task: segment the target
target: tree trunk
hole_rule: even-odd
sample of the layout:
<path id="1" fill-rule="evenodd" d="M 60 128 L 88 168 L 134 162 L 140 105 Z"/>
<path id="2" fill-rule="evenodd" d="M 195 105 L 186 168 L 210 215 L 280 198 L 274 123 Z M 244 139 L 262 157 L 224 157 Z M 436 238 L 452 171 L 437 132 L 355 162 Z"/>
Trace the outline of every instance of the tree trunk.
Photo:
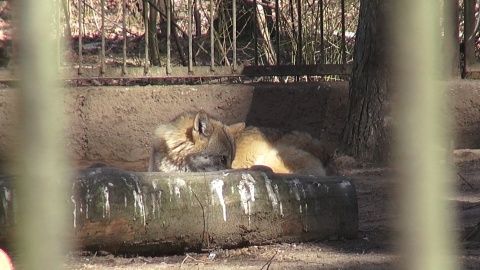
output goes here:
<path id="1" fill-rule="evenodd" d="M 357 237 L 358 227 L 358 211 L 357 200 L 354 186 L 343 177 L 330 177 L 318 178 L 310 176 L 281 175 L 260 171 L 241 171 L 198 173 L 141 173 L 126 171 L 110 167 L 87 168 L 79 174 L 73 183 L 70 205 L 72 230 L 67 240 L 75 240 L 78 249 L 94 251 L 102 250 L 112 252 L 150 255 L 196 251 L 207 248 L 227 248 L 243 246 L 247 244 L 257 245 L 275 242 L 293 242 L 332 239 L 348 239 Z M 0 210 L 0 247 L 11 241 L 11 230 L 15 222 L 15 192 L 12 192 L 13 181 L 1 180 L 0 185 L 0 201 L 4 202 Z"/>
<path id="2" fill-rule="evenodd" d="M 391 124 L 389 120 L 390 107 L 389 102 L 389 89 L 390 79 L 387 46 L 388 23 L 390 19 L 386 13 L 392 1 L 378 0 L 361 0 L 359 20 L 354 51 L 354 60 L 349 89 L 349 111 L 338 153 L 351 156 L 361 161 L 374 162 L 380 162 L 389 160 L 390 154 L 389 148 Z"/>
<path id="3" fill-rule="evenodd" d="M 193 5 L 193 14 L 195 26 L 195 36 L 196 38 L 200 38 L 202 35 L 201 28 L 202 30 L 202 23 L 201 14 L 198 6 L 202 4 L 197 1 L 198 0 L 194 0 Z"/>
<path id="4" fill-rule="evenodd" d="M 275 51 L 273 48 L 272 43 L 270 37 L 270 32 L 268 26 L 267 19 L 264 8 L 262 5 L 258 4 L 256 6 L 257 12 L 257 16 L 258 28 L 260 36 L 263 41 L 262 47 L 265 58 L 267 65 L 275 65 L 276 59 Z"/>
<path id="5" fill-rule="evenodd" d="M 156 8 L 150 6 L 149 12 L 148 25 L 149 59 L 153 66 L 161 66 L 160 53 L 160 48 L 158 39 L 157 34 L 157 24 L 159 16 L 157 15 L 159 14 L 158 9 L 165 11 L 165 6 L 163 5 L 164 1 L 159 0 L 155 1 L 148 1 L 148 4 L 153 5 L 154 3 Z M 160 16 L 161 22 L 163 20 Z"/>

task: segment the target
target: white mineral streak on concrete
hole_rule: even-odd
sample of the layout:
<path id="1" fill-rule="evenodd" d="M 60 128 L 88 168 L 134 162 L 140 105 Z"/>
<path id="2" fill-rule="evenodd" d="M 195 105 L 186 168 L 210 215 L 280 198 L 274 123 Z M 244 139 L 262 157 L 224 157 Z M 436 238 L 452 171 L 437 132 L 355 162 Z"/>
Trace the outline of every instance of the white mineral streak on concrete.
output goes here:
<path id="1" fill-rule="evenodd" d="M 9 188 L 3 187 L 4 191 L 4 195 L 5 201 L 9 202 L 10 200 L 11 202 L 12 195 L 11 190 L 7 189 Z"/>
<path id="2" fill-rule="evenodd" d="M 146 224 L 146 219 L 145 208 L 143 202 L 143 195 L 139 192 L 137 192 L 134 188 L 133 192 L 134 202 L 134 209 L 135 217 L 137 214 L 137 208 L 138 206 L 140 216 L 143 217 L 143 221 L 144 227 Z"/>
<path id="3" fill-rule="evenodd" d="M 307 231 L 308 229 L 308 218 L 307 220 L 308 214 L 308 205 L 306 202 L 306 193 L 304 188 L 300 180 L 298 179 L 294 179 L 291 181 L 293 184 L 293 186 L 291 186 L 290 193 L 294 193 L 292 194 L 294 195 L 296 200 L 299 201 L 299 212 L 303 218 L 303 213 L 305 213 L 304 216 L 304 223 L 303 221 L 304 226 L 304 230 Z M 300 202 L 303 200 L 305 203 Z"/>
<path id="4" fill-rule="evenodd" d="M 162 190 L 157 190 L 158 187 L 157 182 L 158 181 L 152 181 L 152 185 L 153 191 L 151 194 L 152 206 L 152 214 L 153 218 L 159 216 L 161 208 L 161 204 Z"/>
<path id="5" fill-rule="evenodd" d="M 308 205 L 309 204 L 305 203 L 305 216 L 304 231 L 307 232 L 308 232 Z"/>
<path id="6" fill-rule="evenodd" d="M 156 218 L 157 209 L 158 207 L 158 213 L 160 213 L 160 209 L 159 204 L 160 203 L 157 199 L 155 192 L 151 192 L 153 193 L 150 193 L 152 200 L 152 217 L 155 218 Z"/>
<path id="7" fill-rule="evenodd" d="M 174 190 L 175 194 L 179 199 L 180 197 L 180 188 L 186 187 L 186 181 L 180 178 L 176 178 L 174 181 Z"/>
<path id="8" fill-rule="evenodd" d="M 186 181 L 180 178 L 176 178 L 174 181 L 175 185 L 179 187 L 185 187 L 186 185 Z"/>
<path id="9" fill-rule="evenodd" d="M 172 183 L 170 179 L 168 179 L 167 185 L 168 185 L 170 197 L 169 198 L 170 203 L 172 200 L 173 191 L 173 187 Z"/>
<path id="10" fill-rule="evenodd" d="M 219 179 L 213 179 L 210 186 L 212 195 L 212 205 L 214 201 L 214 198 L 213 193 L 215 192 L 218 198 L 220 204 L 222 208 L 223 214 L 223 218 L 226 223 L 226 207 L 223 195 L 223 187 L 224 183 L 223 180 Z"/>
<path id="11" fill-rule="evenodd" d="M 15 213 L 19 212 L 17 210 L 17 205 L 18 205 L 17 201 L 17 197 L 15 193 L 15 190 L 12 190 L 12 196 L 13 212 Z M 17 222 L 17 215 L 13 215 L 14 220 L 13 221 L 14 224 L 18 223 Z"/>
<path id="12" fill-rule="evenodd" d="M 151 193 L 152 207 L 152 215 L 155 219 L 156 206 L 156 202 L 155 193 Z"/>
<path id="13" fill-rule="evenodd" d="M 171 197 L 170 195 L 170 203 L 172 199 L 173 194 L 174 195 L 179 198 L 181 197 L 180 188 L 185 187 L 186 187 L 186 181 L 180 178 L 176 178 L 172 180 L 170 179 L 169 178 L 167 184 L 168 186 Z"/>
<path id="14" fill-rule="evenodd" d="M 3 213 L 5 221 L 8 221 L 9 203 L 12 199 L 12 191 L 5 187 L 3 187 L 4 196 L 4 200 L 2 201 Z"/>
<path id="15" fill-rule="evenodd" d="M 266 174 L 262 174 L 264 175 L 265 183 L 268 195 L 269 198 L 272 204 L 272 207 L 274 211 L 279 210 L 281 216 L 283 217 L 283 208 L 282 203 L 280 199 L 278 188 L 278 185 L 275 184 L 273 187 L 271 181 Z"/>
<path id="16" fill-rule="evenodd" d="M 152 186 L 154 190 L 157 190 L 157 182 L 156 181 L 152 181 Z"/>
<path id="17" fill-rule="evenodd" d="M 71 201 L 72 201 L 74 205 L 73 216 L 73 227 L 76 228 L 76 216 L 77 218 L 76 212 L 77 208 L 77 204 L 74 198 L 74 196 L 71 196 Z"/>
<path id="18" fill-rule="evenodd" d="M 104 201 L 103 210 L 103 217 L 104 219 L 107 215 L 109 219 L 110 217 L 110 212 L 109 195 L 109 191 L 107 186 L 103 186 L 102 188 L 102 192 Z"/>
<path id="19" fill-rule="evenodd" d="M 161 207 L 162 195 L 162 190 L 159 190 L 157 194 L 157 200 L 158 206 L 157 204 L 158 208 L 158 214 L 160 214 Z"/>
<path id="20" fill-rule="evenodd" d="M 339 185 L 343 188 L 345 188 L 350 186 L 351 184 L 349 181 L 343 180 L 341 184 Z"/>
<path id="21" fill-rule="evenodd" d="M 251 202 L 255 202 L 255 185 L 256 181 L 255 180 L 250 174 L 246 173 L 242 173 L 242 180 L 239 182 L 238 187 L 241 203 L 245 214 L 248 215 L 249 225 L 250 225 L 251 206 Z"/>
<path id="22" fill-rule="evenodd" d="M 274 184 L 273 189 L 274 187 L 274 191 L 279 202 L 279 207 L 280 215 L 283 217 L 284 216 L 283 209 L 282 201 L 281 201 L 278 185 L 276 184 Z"/>
<path id="23" fill-rule="evenodd" d="M 152 205 L 152 215 L 155 219 L 156 208 L 156 204 L 157 204 L 156 200 L 155 196 L 156 197 L 155 191 L 157 190 L 157 183 L 156 181 L 152 181 L 152 187 L 154 191 L 154 192 L 151 193 Z"/>
<path id="24" fill-rule="evenodd" d="M 98 173 L 101 173 L 102 169 L 100 168 L 96 168 L 98 169 L 93 170 L 88 173 L 89 176 L 93 176 Z"/>
<path id="25" fill-rule="evenodd" d="M 300 184 L 300 180 L 298 179 L 293 179 L 292 184 L 293 182 L 293 187 L 291 187 L 290 192 L 293 192 L 294 195 L 296 200 L 299 201 L 301 200 L 300 195 L 299 188 Z"/>
<path id="26" fill-rule="evenodd" d="M 90 218 L 89 217 L 89 206 L 91 199 L 90 193 L 90 189 L 88 187 L 86 193 L 85 197 L 86 201 L 85 211 L 86 219 Z"/>
<path id="27" fill-rule="evenodd" d="M 192 187 L 190 186 L 188 186 L 188 196 L 190 199 L 190 206 L 192 206 L 196 205 L 197 201 L 196 198 L 194 201 L 192 197 L 194 197 Z"/>

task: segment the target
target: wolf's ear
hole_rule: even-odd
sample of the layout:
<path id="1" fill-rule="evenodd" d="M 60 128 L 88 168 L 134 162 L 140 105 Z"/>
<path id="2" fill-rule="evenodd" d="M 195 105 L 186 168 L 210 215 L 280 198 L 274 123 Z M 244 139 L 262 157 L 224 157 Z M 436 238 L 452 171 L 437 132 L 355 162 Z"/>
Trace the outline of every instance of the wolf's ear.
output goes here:
<path id="1" fill-rule="evenodd" d="M 245 123 L 242 122 L 240 123 L 233 124 L 229 126 L 226 126 L 226 130 L 234 136 L 235 136 L 242 131 L 245 127 Z"/>
<path id="2" fill-rule="evenodd" d="M 195 117 L 193 129 L 193 133 L 197 133 L 200 138 L 206 138 L 211 136 L 213 132 L 214 128 L 210 121 L 208 116 L 206 112 L 202 110 L 200 111 L 199 111 Z"/>

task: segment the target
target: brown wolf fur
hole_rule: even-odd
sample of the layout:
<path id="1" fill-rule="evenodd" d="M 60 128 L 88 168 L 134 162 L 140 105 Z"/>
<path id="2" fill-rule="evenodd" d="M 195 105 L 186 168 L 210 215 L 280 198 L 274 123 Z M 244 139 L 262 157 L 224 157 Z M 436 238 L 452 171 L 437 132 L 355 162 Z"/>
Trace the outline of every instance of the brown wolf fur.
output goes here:
<path id="1" fill-rule="evenodd" d="M 325 175 L 324 165 L 327 160 L 327 156 L 321 143 L 306 133 L 297 131 L 285 132 L 269 128 L 250 127 L 244 128 L 246 124 L 240 123 L 228 126 L 208 116 L 203 110 L 196 114 L 192 113 L 183 114 L 172 122 L 160 125 L 155 131 L 149 165 L 149 171 L 163 171 L 167 172 L 178 171 L 186 172 L 203 171 L 213 171 L 231 168 L 238 169 L 246 169 L 256 165 L 262 165 L 270 167 L 276 173 L 286 173 L 305 174 L 321 176 Z"/>
<path id="2" fill-rule="evenodd" d="M 161 125 L 155 130 L 153 139 L 148 171 L 181 172 L 216 171 L 231 168 L 231 164 L 234 158 L 235 152 L 234 135 L 243 129 L 246 124 L 240 123 L 228 126 L 208 116 L 203 110 L 197 113 L 188 113 L 181 115 L 171 122 Z"/>
<path id="3" fill-rule="evenodd" d="M 249 168 L 256 165 L 261 165 L 270 167 L 276 173 L 284 173 L 303 174 L 321 176 L 326 176 L 324 165 L 328 158 L 325 152 L 323 145 L 317 140 L 313 138 L 307 133 L 297 131 L 293 131 L 285 133 L 275 129 L 254 127 L 248 127 L 235 136 L 236 154 L 233 162 L 232 167 L 237 169 L 244 168 Z"/>

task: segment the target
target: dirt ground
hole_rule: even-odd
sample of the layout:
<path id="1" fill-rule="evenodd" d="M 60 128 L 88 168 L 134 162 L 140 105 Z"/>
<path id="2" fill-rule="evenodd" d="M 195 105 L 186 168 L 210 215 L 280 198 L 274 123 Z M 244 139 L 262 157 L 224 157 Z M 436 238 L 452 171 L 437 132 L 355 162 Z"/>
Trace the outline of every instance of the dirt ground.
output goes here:
<path id="1" fill-rule="evenodd" d="M 357 164 L 347 157 L 341 157 L 337 159 L 340 168 L 340 173 L 350 179 L 356 188 L 359 208 L 359 237 L 354 240 L 342 240 L 311 243 L 278 244 L 265 246 L 253 246 L 230 250 L 213 250 L 209 252 L 161 257 L 133 257 L 115 256 L 111 254 L 88 254 L 79 252 L 70 254 L 65 265 L 65 269 L 157 269 L 176 268 L 199 269 L 359 269 L 390 269 L 398 264 L 397 245 L 398 228 L 395 223 L 398 218 L 395 197 L 395 181 L 391 170 Z M 455 203 L 459 219 L 455 231 L 460 239 L 473 228 L 480 220 L 480 150 L 456 150 L 454 154 L 457 171 L 455 182 L 457 193 L 451 200 Z M 458 259 L 464 269 L 480 269 L 480 243 L 460 242 Z"/>

